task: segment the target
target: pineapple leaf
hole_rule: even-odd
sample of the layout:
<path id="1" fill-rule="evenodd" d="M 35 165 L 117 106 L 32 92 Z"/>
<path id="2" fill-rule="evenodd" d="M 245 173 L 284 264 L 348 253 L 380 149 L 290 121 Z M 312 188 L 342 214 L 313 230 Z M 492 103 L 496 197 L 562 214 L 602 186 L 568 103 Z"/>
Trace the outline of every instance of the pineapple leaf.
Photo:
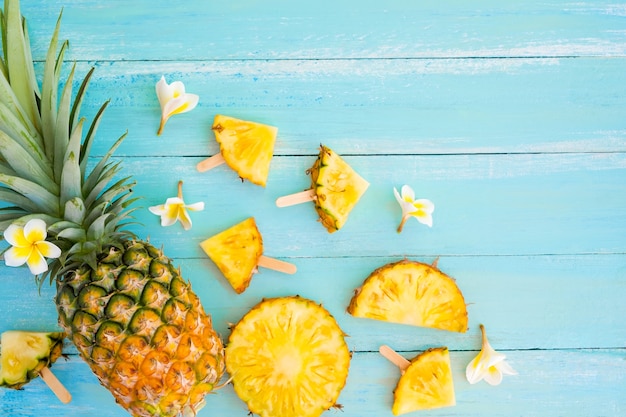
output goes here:
<path id="1" fill-rule="evenodd" d="M 121 162 L 116 162 L 108 165 L 98 178 L 98 182 L 88 189 L 89 193 L 86 198 L 86 204 L 89 206 L 94 203 L 97 198 L 107 185 L 120 170 L 121 168 Z"/>
<path id="2" fill-rule="evenodd" d="M 83 201 L 80 197 L 75 197 L 68 200 L 65 204 L 64 219 L 68 221 L 73 222 L 77 224 L 81 224 L 85 220 L 85 216 L 86 210 L 85 205 Z"/>
<path id="3" fill-rule="evenodd" d="M 35 160 L 30 152 L 26 150 L 12 138 L 3 131 L 0 130 L 0 153 L 7 162 L 19 176 L 37 183 L 54 193 L 59 193 L 58 185 L 49 177 L 49 173 L 44 171 L 42 164 Z"/>
<path id="4" fill-rule="evenodd" d="M 104 155 L 93 169 L 84 182 L 83 188 L 83 192 L 86 194 L 93 190 L 100 181 L 101 176 L 103 171 L 106 169 L 108 161 L 115 151 L 123 141 L 127 134 L 127 132 L 119 138 L 111 147 L 108 152 Z M 87 154 L 83 148 L 82 156 L 86 165 Z M 81 170 L 83 167 L 83 161 L 81 161 Z"/>
<path id="5" fill-rule="evenodd" d="M 58 197 L 56 196 L 40 185 L 28 180 L 16 176 L 0 173 L 0 183 L 21 194 L 30 199 L 39 209 L 39 211 L 46 213 L 59 213 L 59 206 Z"/>
<path id="6" fill-rule="evenodd" d="M 60 182 L 62 172 L 64 165 L 64 159 L 69 142 L 70 133 L 69 128 L 70 107 L 72 92 L 72 86 L 76 65 L 74 64 L 66 80 L 63 90 L 58 108 L 54 141 L 54 157 L 53 155 L 55 179 Z"/>
<path id="7" fill-rule="evenodd" d="M 86 241 L 86 234 L 85 230 L 81 227 L 75 228 L 67 228 L 58 233 L 57 238 L 62 239 L 60 238 L 67 239 L 73 242 L 82 242 Z"/>
<path id="8" fill-rule="evenodd" d="M 97 218 L 89 227 L 87 231 L 87 239 L 91 241 L 97 241 L 101 240 L 104 235 L 105 231 L 105 225 L 106 221 L 111 215 L 111 213 L 105 213 Z"/>
<path id="9" fill-rule="evenodd" d="M 61 220 L 50 224 L 48 228 L 48 231 L 53 234 L 57 234 L 61 233 L 64 229 L 69 228 L 76 228 L 80 227 L 80 224 L 65 220 Z"/>
<path id="10" fill-rule="evenodd" d="M 96 68 L 92 67 L 84 78 L 80 86 L 73 103 L 70 115 L 70 129 L 74 129 L 73 128 L 79 119 L 80 115 L 80 110 L 84 96 L 86 92 L 89 82 Z"/>
<path id="11" fill-rule="evenodd" d="M 104 112 L 110 101 L 108 99 L 100 108 L 93 120 L 88 131 L 82 146 L 81 151 L 81 158 L 80 162 L 82 178 L 84 179 L 86 175 L 87 164 L 93 141 L 101 118 Z M 117 143 L 113 145 L 116 149 L 119 144 Z M 104 159 L 108 159 L 111 155 L 104 157 Z M 117 140 L 120 142 L 123 138 L 125 135 L 121 138 Z M 88 76 L 93 72 L 93 67 Z M 113 154 L 110 151 L 109 154 Z"/>
<path id="12" fill-rule="evenodd" d="M 0 130 L 3 130 L 32 155 L 42 166 L 42 168 L 48 168 L 47 158 L 38 140 L 38 132 L 34 135 L 28 129 L 9 108 L 5 103 L 0 102 Z"/>
<path id="13" fill-rule="evenodd" d="M 80 168 L 78 160 L 79 158 L 78 154 L 80 150 L 80 142 L 82 135 L 82 127 L 84 119 L 81 120 L 72 134 L 66 150 L 67 153 L 64 157 L 64 162 L 61 177 L 61 204 L 64 205 L 68 201 L 76 197 L 80 197 L 82 195 L 81 190 L 81 185 Z"/>
<path id="14" fill-rule="evenodd" d="M 29 118 L 26 112 L 19 101 L 12 88 L 8 79 L 4 74 L 0 73 L 0 102 L 4 103 L 7 107 L 19 121 L 29 133 L 33 139 L 37 141 L 41 148 L 43 145 L 43 141 L 39 132 Z"/>
<path id="15" fill-rule="evenodd" d="M 19 207 L 28 212 L 36 212 L 39 208 L 34 204 L 27 198 L 11 189 L 4 187 L 0 187 L 0 201 Z"/>
<path id="16" fill-rule="evenodd" d="M 94 203 L 97 205 L 103 202 L 110 202 L 114 200 L 119 196 L 125 193 L 130 192 L 132 188 L 135 184 L 135 182 L 126 182 L 132 177 L 123 178 L 103 192 Z"/>
<path id="17" fill-rule="evenodd" d="M 5 14 L 4 38 L 5 42 L 4 46 L 6 64 L 8 71 L 10 84 L 18 100 L 21 104 L 28 118 L 35 127 L 39 127 L 40 123 L 36 97 L 38 89 L 36 80 L 34 74 L 33 62 L 29 44 L 27 43 L 26 24 L 21 15 L 19 0 L 5 2 L 4 10 Z"/>
<path id="18" fill-rule="evenodd" d="M 62 13 L 61 13 L 57 21 L 49 46 L 44 67 L 44 73 L 42 83 L 42 92 L 41 113 L 42 129 L 45 145 L 48 155 L 52 155 L 57 114 L 57 102 L 58 86 L 60 75 L 60 64 L 63 60 L 64 53 L 68 45 L 67 41 L 64 42 L 59 53 L 57 58 L 56 53 L 58 41 L 58 37 Z"/>

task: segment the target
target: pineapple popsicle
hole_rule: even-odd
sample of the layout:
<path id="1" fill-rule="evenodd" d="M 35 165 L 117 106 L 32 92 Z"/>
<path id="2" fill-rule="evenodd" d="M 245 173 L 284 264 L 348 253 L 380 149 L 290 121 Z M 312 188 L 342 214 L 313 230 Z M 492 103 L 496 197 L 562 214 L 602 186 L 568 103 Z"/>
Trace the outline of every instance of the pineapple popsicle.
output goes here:
<path id="1" fill-rule="evenodd" d="M 309 201 L 313 201 L 321 222 L 330 234 L 343 227 L 350 213 L 369 186 L 369 182 L 364 179 L 336 153 L 328 147 L 321 145 L 318 157 L 314 164 L 307 172 L 311 178 L 311 189 L 301 192 L 281 197 L 276 200 L 276 205 L 281 208 Z"/>
<path id="2" fill-rule="evenodd" d="M 71 400 L 71 395 L 56 377 L 49 368 L 62 354 L 63 340 L 66 334 L 59 332 L 35 332 L 15 330 L 4 331 L 0 337 L 0 387 L 15 389 L 20 389 L 39 375 L 61 402 L 68 404 Z"/>
<path id="3" fill-rule="evenodd" d="M 251 217 L 199 243 L 202 249 L 217 266 L 237 293 L 242 293 L 250 284 L 253 274 L 257 272 L 259 266 L 285 273 L 292 274 L 296 273 L 296 265 L 272 258 L 263 255 L 263 246 L 262 237 L 259 231 L 254 218 Z"/>
<path id="4" fill-rule="evenodd" d="M 204 172 L 225 163 L 229 165 L 242 179 L 246 179 L 255 184 L 265 187 L 269 173 L 270 163 L 273 156 L 274 146 L 278 130 L 276 127 L 254 122 L 242 120 L 222 115 L 216 115 L 212 127 L 216 140 L 220 145 L 220 153 L 217 154 L 198 163 L 196 167 L 199 172 Z"/>
<path id="5" fill-rule="evenodd" d="M 454 386 L 449 354 L 447 347 L 430 348 L 409 361 L 388 346 L 384 345 L 379 348 L 380 354 L 397 366 L 402 374 L 394 391 L 394 400 L 392 408 L 392 413 L 397 416 L 419 410 L 426 410 L 452 406 L 456 405 Z"/>

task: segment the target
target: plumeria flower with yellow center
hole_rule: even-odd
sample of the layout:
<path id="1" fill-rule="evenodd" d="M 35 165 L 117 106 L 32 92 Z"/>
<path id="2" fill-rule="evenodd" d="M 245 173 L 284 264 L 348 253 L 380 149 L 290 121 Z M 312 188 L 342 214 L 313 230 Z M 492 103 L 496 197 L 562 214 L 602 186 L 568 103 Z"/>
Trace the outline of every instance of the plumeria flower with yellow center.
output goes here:
<path id="1" fill-rule="evenodd" d="M 184 84 L 180 81 L 175 81 L 168 85 L 163 75 L 156 85 L 156 92 L 162 111 L 160 124 L 157 135 L 160 135 L 168 119 L 173 115 L 187 112 L 195 108 L 198 103 L 199 99 L 198 95 L 186 93 Z"/>
<path id="2" fill-rule="evenodd" d="M 431 227 L 433 221 L 432 216 L 435 206 L 429 199 L 415 199 L 415 195 L 413 189 L 407 185 L 403 185 L 400 194 L 394 186 L 394 193 L 395 197 L 402 209 L 402 219 L 397 231 L 401 232 L 406 222 L 410 217 L 414 217 L 421 223 Z"/>
<path id="3" fill-rule="evenodd" d="M 470 384 L 474 384 L 483 379 L 491 385 L 497 385 L 501 383 L 504 375 L 517 375 L 517 373 L 506 361 L 506 356 L 495 351 L 488 342 L 484 326 L 481 323 L 480 328 L 482 335 L 482 347 L 480 352 L 468 365 L 466 369 L 466 377 Z"/>
<path id="4" fill-rule="evenodd" d="M 184 202 L 182 194 L 182 188 L 183 182 L 179 180 L 178 187 L 178 193 L 177 197 L 168 198 L 164 204 L 150 207 L 149 209 L 153 214 L 161 216 L 161 226 L 171 226 L 179 220 L 185 230 L 189 230 L 192 226 L 192 223 L 187 211 L 200 211 L 204 209 L 204 202 L 200 202 L 188 205 Z"/>
<path id="5" fill-rule="evenodd" d="M 7 250 L 4 254 L 4 259 L 7 266 L 17 267 L 26 263 L 33 275 L 38 275 L 48 270 L 48 265 L 45 258 L 58 258 L 61 254 L 61 250 L 53 243 L 46 241 L 47 235 L 47 227 L 45 222 L 40 219 L 31 219 L 23 226 L 15 224 L 10 225 L 4 232 L 4 238 L 12 247 Z"/>

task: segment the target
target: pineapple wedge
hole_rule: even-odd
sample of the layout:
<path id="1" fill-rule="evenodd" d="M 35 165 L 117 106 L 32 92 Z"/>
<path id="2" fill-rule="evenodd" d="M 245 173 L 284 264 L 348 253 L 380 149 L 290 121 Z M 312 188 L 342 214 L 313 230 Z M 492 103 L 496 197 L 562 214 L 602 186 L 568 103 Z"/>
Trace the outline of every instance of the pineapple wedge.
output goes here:
<path id="1" fill-rule="evenodd" d="M 295 296 L 264 300 L 254 307 L 233 327 L 226 350 L 226 368 L 232 377 L 235 392 L 247 405 L 251 413 L 266 417 L 317 417 L 334 405 L 347 379 L 351 356 L 344 338 L 344 334 L 332 316 L 321 306 L 307 299 Z"/>
<path id="2" fill-rule="evenodd" d="M 36 378 L 44 367 L 48 367 L 61 356 L 64 334 L 59 332 L 49 332 L 5 331 L 0 337 L 0 387 L 19 389 L 27 383 Z"/>
<path id="3" fill-rule="evenodd" d="M 254 218 L 251 217 L 199 243 L 202 249 L 217 266 L 236 292 L 240 294 L 249 286 L 252 276 L 257 270 L 259 260 L 263 253 L 263 246 L 262 237 L 258 229 Z"/>
<path id="4" fill-rule="evenodd" d="M 377 269 L 366 279 L 361 288 L 357 290 L 350 303 L 348 311 L 352 316 L 459 332 L 467 331 L 468 316 L 465 302 L 461 292 L 453 279 L 443 273 L 433 266 L 409 260 L 403 260 L 398 262 L 387 264 Z"/>
<path id="5" fill-rule="evenodd" d="M 452 406 L 456 405 L 453 381 L 448 349 L 444 347 L 428 349 L 414 358 L 399 380 L 394 392 L 394 400 L 392 411 L 395 416 L 415 411 Z"/>
<path id="6" fill-rule="evenodd" d="M 320 217 L 321 223 L 327 228 L 328 232 L 332 233 L 340 229 L 346 222 L 351 211 L 368 188 L 369 183 L 364 179 L 337 154 L 328 147 L 321 145 L 319 156 L 309 171 L 311 179 L 311 184 L 314 194 L 315 209 Z"/>
<path id="7" fill-rule="evenodd" d="M 242 120 L 222 115 L 216 115 L 212 127 L 216 140 L 220 145 L 221 154 L 228 165 L 243 179 L 247 179 L 257 185 L 265 186 L 268 178 L 271 160 L 273 156 L 273 151 L 278 129 L 272 126 L 254 122 Z"/>

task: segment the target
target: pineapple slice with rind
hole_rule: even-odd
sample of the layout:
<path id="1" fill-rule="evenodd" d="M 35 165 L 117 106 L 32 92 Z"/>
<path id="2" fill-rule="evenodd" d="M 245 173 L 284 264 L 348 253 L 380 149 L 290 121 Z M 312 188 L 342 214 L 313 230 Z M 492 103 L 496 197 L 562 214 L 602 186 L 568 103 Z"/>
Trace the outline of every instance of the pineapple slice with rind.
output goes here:
<path id="1" fill-rule="evenodd" d="M 220 145 L 221 154 L 228 165 L 243 179 L 247 179 L 257 185 L 265 186 L 268 178 L 271 160 L 273 156 L 273 151 L 278 129 L 275 127 L 255 122 L 242 120 L 224 115 L 216 115 L 212 127 L 216 140 Z"/>
<path id="2" fill-rule="evenodd" d="M 235 392 L 248 406 L 250 411 L 263 417 L 316 417 L 334 405 L 346 381 L 351 357 L 342 331 L 332 316 L 322 306 L 304 298 L 294 296 L 264 300 L 254 307 L 233 327 L 226 350 L 226 368 L 232 377 Z"/>
<path id="3" fill-rule="evenodd" d="M 48 367 L 61 356 L 64 334 L 60 332 L 34 332 L 13 330 L 4 332 L 0 337 L 0 386 L 9 388 L 18 389 L 36 377 L 44 367 Z"/>
<path id="4" fill-rule="evenodd" d="M 467 331 L 468 316 L 465 302 L 462 293 L 453 279 L 431 265 L 405 259 L 401 261 L 385 265 L 377 269 L 366 279 L 361 288 L 357 290 L 350 303 L 347 311 L 353 316 L 411 325 L 434 328 L 459 332 Z"/>
<path id="5" fill-rule="evenodd" d="M 453 406 L 456 404 L 453 380 L 448 349 L 443 347 L 429 349 L 413 359 L 399 380 L 394 392 L 394 400 L 392 411 L 395 416 L 415 411 Z"/>
<path id="6" fill-rule="evenodd" d="M 251 217 L 201 242 L 200 246 L 209 257 L 216 265 L 237 293 L 242 293 L 249 286 L 252 276 L 256 272 L 259 259 L 263 253 L 263 246 L 262 237 L 258 229 L 254 218 Z"/>
<path id="7" fill-rule="evenodd" d="M 309 171 L 312 188 L 315 194 L 313 198 L 316 210 L 322 223 L 331 234 L 345 225 L 350 213 L 369 186 L 368 182 L 364 179 L 336 153 L 328 147 L 321 145 L 318 157 Z"/>

